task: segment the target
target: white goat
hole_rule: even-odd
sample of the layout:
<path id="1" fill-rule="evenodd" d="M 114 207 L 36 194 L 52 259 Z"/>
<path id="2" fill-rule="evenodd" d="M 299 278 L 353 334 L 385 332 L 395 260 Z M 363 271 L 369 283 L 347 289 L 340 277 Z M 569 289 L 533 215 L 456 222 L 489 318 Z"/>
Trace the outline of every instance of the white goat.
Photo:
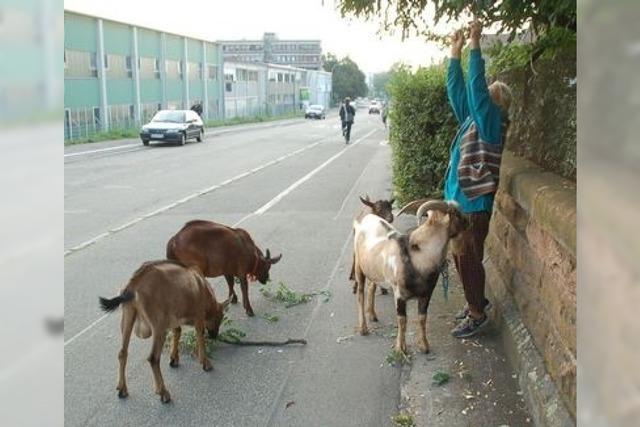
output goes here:
<path id="1" fill-rule="evenodd" d="M 417 209 L 416 214 L 419 226 L 407 234 L 401 233 L 385 220 L 375 215 L 367 215 L 359 221 L 354 221 L 355 278 L 357 283 L 358 323 L 360 335 L 367 335 L 368 331 L 364 307 L 364 296 L 365 280 L 369 281 L 367 312 L 370 321 L 377 321 L 375 310 L 375 291 L 376 283 L 387 283 L 392 287 L 395 299 L 398 331 L 396 345 L 396 350 L 406 353 L 405 333 L 406 329 L 406 301 L 413 298 L 418 298 L 418 305 L 420 332 L 418 339 L 418 348 L 426 354 L 429 350 L 429 346 L 426 336 L 426 322 L 428 305 L 438 277 L 439 267 L 446 255 L 447 245 L 450 239 L 456 237 L 467 225 L 467 220 L 459 211 L 456 203 L 433 200 L 427 201 L 423 199 L 412 202 L 402 208 L 398 215 Z M 420 218 L 427 215 L 426 221 L 420 226 Z"/>

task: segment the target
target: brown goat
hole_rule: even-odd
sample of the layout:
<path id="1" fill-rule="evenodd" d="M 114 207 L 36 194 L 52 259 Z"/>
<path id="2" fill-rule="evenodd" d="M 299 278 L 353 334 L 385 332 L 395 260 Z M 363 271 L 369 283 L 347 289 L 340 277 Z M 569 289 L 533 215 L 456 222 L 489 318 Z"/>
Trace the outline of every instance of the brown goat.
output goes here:
<path id="1" fill-rule="evenodd" d="M 122 304 L 121 332 L 122 336 L 122 346 L 118 356 L 119 362 L 118 397 L 123 398 L 128 397 L 128 392 L 125 375 L 130 337 L 135 324 L 135 332 L 138 337 L 143 338 L 153 337 L 152 349 L 148 358 L 154 377 L 155 390 L 164 404 L 172 400 L 165 386 L 160 369 L 160 359 L 167 331 L 170 327 L 173 331 L 173 343 L 170 362 L 171 367 L 178 366 L 179 357 L 178 348 L 182 324 L 195 326 L 199 361 L 205 371 L 212 370 L 212 365 L 205 353 L 204 332 L 206 327 L 210 338 L 216 338 L 228 301 L 221 304 L 217 302 L 213 290 L 205 278 L 195 271 L 173 261 L 162 260 L 144 263 L 134 274 L 118 296 L 111 299 L 99 298 L 101 307 L 105 312 L 111 312 Z"/>
<path id="2" fill-rule="evenodd" d="M 460 213 L 455 204 L 439 201 L 420 201 L 417 211 L 418 220 L 426 214 L 428 219 L 408 234 L 402 234 L 385 220 L 373 215 L 367 215 L 359 222 L 354 222 L 355 233 L 354 242 L 356 264 L 355 269 L 357 286 L 358 324 L 361 334 L 365 336 L 368 332 L 364 306 L 366 279 L 371 284 L 387 282 L 391 285 L 395 298 L 398 328 L 396 350 L 406 353 L 405 333 L 406 329 L 406 301 L 413 298 L 418 298 L 418 306 L 420 330 L 418 345 L 420 350 L 425 353 L 430 350 L 426 335 L 427 310 L 432 293 L 437 283 L 439 268 L 446 254 L 448 242 L 462 232 L 467 225 L 466 218 Z M 375 288 L 372 284 L 368 292 L 367 314 L 371 320 L 377 320 L 375 309 Z M 400 211 L 398 215 L 416 205 L 415 201 Z"/>
<path id="3" fill-rule="evenodd" d="M 266 255 L 257 247 L 248 232 L 239 228 L 233 228 L 210 221 L 200 220 L 195 220 L 187 223 L 167 243 L 166 255 L 168 259 L 176 260 L 186 265 L 197 269 L 206 277 L 212 278 L 224 275 L 229 289 L 229 298 L 232 304 L 237 303 L 237 296 L 234 290 L 234 276 L 240 280 L 244 308 L 248 316 L 255 316 L 249 300 L 248 291 L 248 281 L 257 280 L 264 285 L 269 279 L 269 273 L 271 266 L 279 261 L 282 255 L 271 258 L 270 251 L 266 249 Z"/>
<path id="4" fill-rule="evenodd" d="M 382 218 L 389 223 L 392 223 L 394 219 L 392 208 L 395 199 L 393 198 L 389 200 L 378 200 L 374 202 L 370 201 L 369 195 L 365 195 L 365 197 L 360 196 L 360 201 L 365 205 L 356 217 L 355 221 L 360 222 L 367 214 L 373 214 Z M 354 253 L 349 279 L 354 282 L 352 290 L 355 295 L 357 288 L 357 283 L 355 283 L 355 255 Z M 381 294 L 385 295 L 389 292 L 385 287 L 381 286 Z"/>

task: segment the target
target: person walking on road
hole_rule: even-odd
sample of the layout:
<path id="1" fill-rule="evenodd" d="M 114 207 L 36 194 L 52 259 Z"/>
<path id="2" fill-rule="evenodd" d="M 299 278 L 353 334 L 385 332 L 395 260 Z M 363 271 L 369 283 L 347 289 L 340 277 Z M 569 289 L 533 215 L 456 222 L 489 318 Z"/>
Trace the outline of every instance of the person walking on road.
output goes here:
<path id="1" fill-rule="evenodd" d="M 351 128 L 354 121 L 355 111 L 354 107 L 350 103 L 350 98 L 348 97 L 344 99 L 344 102 L 339 111 L 339 115 L 341 120 L 342 126 L 342 133 L 345 138 L 345 142 L 347 145 L 350 141 Z"/>
<path id="2" fill-rule="evenodd" d="M 489 321 L 486 312 L 490 304 L 485 295 L 485 271 L 483 265 L 484 243 L 487 236 L 495 193 L 497 189 L 501 156 L 509 121 L 508 114 L 512 96 L 509 87 L 504 83 L 497 81 L 488 86 L 485 77 L 485 63 L 480 49 L 481 25 L 474 21 L 470 27 L 470 47 L 468 81 L 466 86 L 460 60 L 465 38 L 461 30 L 452 35 L 451 57 L 448 68 L 447 83 L 448 98 L 460 127 L 450 149 L 451 156 L 446 174 L 444 190 L 445 200 L 456 200 L 462 212 L 468 215 L 470 227 L 460 235 L 452 249 L 455 265 L 463 286 L 467 306 L 455 317 L 460 322 L 451 332 L 454 337 L 462 338 L 474 335 Z"/>

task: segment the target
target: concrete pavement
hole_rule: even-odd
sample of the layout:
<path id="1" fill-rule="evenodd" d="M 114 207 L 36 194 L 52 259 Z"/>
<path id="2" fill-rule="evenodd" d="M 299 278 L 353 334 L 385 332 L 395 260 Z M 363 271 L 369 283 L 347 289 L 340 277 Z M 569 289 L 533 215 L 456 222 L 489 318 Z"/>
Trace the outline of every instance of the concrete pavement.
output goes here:
<path id="1" fill-rule="evenodd" d="M 352 144 L 345 146 L 336 117 L 228 134 L 182 147 L 150 147 L 130 152 L 115 150 L 107 155 L 86 154 L 65 159 L 65 420 L 68 425 L 364 426 L 392 425 L 391 419 L 402 405 L 402 393 L 412 393 L 406 386 L 411 370 L 386 365 L 385 359 L 393 342 L 395 312 L 391 296 L 378 297 L 381 322 L 376 332 L 364 338 L 355 334 L 356 306 L 347 277 L 350 261 L 352 216 L 361 208 L 356 195 L 367 193 L 376 198 L 391 194 L 390 148 L 379 116 L 368 116 L 360 111 L 352 132 Z M 179 369 L 169 369 L 166 353 L 161 362 L 164 378 L 174 402 L 164 406 L 153 392 L 151 372 L 146 360 L 151 341 L 133 338 L 130 348 L 128 371 L 129 399 L 119 400 L 115 394 L 117 355 L 120 344 L 119 313 L 106 316 L 98 310 L 97 296 L 113 296 L 143 261 L 163 258 L 166 240 L 189 219 L 209 219 L 247 229 L 261 248 L 283 254 L 283 260 L 272 269 L 272 280 L 300 292 L 329 291 L 330 297 L 315 297 L 311 302 L 288 308 L 264 298 L 252 284 L 250 294 L 256 317 L 248 319 L 240 304 L 231 307 L 227 317 L 252 340 L 307 337 L 307 347 L 259 348 L 219 345 L 213 356 L 214 371 L 205 374 L 194 359 L 184 354 Z M 444 345 L 465 346 L 436 330 L 450 326 L 435 319 L 431 325 L 431 343 L 439 364 L 447 361 L 451 354 Z M 449 418 L 457 422 L 442 425 L 504 425 L 499 416 L 484 418 L 490 424 L 457 424 L 461 417 Z M 214 285 L 219 299 L 226 298 L 226 284 L 215 278 Z M 508 374 L 499 384 L 502 390 L 517 391 Z M 519 410 L 510 425 L 520 425 L 524 413 Z M 428 365 L 435 361 L 419 354 L 415 357 Z M 279 316 L 276 322 L 267 321 L 266 314 Z M 445 388 L 429 391 L 437 398 Z M 459 398 L 450 393 L 449 403 Z"/>

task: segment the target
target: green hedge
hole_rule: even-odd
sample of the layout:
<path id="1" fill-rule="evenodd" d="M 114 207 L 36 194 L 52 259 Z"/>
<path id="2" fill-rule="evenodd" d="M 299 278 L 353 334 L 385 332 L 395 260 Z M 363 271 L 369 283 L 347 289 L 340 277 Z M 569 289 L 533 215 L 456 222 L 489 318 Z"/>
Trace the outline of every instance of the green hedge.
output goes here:
<path id="1" fill-rule="evenodd" d="M 427 196 L 441 197 L 444 179 L 449 157 L 449 147 L 458 127 L 447 99 L 446 86 L 446 69 L 443 65 L 419 69 L 416 73 L 411 73 L 405 69 L 396 72 L 391 79 L 388 88 L 392 101 L 392 107 L 389 114 L 390 120 L 390 142 L 392 147 L 393 169 L 393 180 L 396 196 L 401 203 Z"/>

